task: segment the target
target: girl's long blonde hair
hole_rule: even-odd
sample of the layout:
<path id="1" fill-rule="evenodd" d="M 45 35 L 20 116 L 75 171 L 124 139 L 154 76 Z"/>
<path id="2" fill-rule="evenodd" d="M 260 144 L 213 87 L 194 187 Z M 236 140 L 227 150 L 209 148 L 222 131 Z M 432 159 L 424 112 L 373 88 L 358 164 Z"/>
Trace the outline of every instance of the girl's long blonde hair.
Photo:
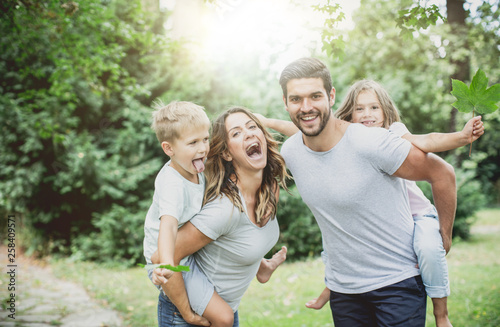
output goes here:
<path id="1" fill-rule="evenodd" d="M 256 220 L 259 224 L 261 219 L 270 215 L 272 220 L 275 216 L 277 211 L 277 201 L 275 190 L 280 186 L 288 191 L 286 184 L 286 179 L 290 177 L 286 169 L 285 162 L 279 152 L 279 142 L 275 140 L 267 130 L 263 127 L 258 118 L 253 115 L 249 110 L 243 107 L 232 107 L 219 116 L 213 124 L 212 136 L 210 144 L 210 150 L 207 159 L 205 173 L 207 181 L 207 185 L 204 198 L 204 204 L 214 200 L 223 194 L 227 196 L 235 206 L 242 212 L 245 211 L 236 184 L 238 176 L 231 161 L 224 160 L 224 154 L 228 152 L 228 135 L 226 129 L 225 122 L 228 116 L 235 113 L 244 113 L 257 124 L 264 134 L 267 144 L 267 164 L 264 170 L 262 183 L 257 195 L 256 212 Z"/>
<path id="2" fill-rule="evenodd" d="M 356 107 L 356 101 L 359 94 L 364 91 L 373 91 L 377 97 L 381 105 L 384 115 L 384 123 L 382 127 L 388 129 L 392 123 L 401 121 L 398 109 L 385 89 L 378 83 L 372 80 L 365 79 L 357 82 L 350 87 L 347 94 L 339 107 L 335 113 L 335 117 L 346 121 L 352 121 L 352 115 Z"/>

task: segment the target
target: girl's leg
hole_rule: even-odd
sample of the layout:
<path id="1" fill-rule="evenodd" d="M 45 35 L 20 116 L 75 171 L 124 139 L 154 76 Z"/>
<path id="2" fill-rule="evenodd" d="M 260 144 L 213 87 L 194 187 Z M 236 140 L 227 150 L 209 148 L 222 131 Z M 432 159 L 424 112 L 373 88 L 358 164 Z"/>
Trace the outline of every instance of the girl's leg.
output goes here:
<path id="1" fill-rule="evenodd" d="M 425 216 L 423 217 L 415 217 L 414 249 L 417 256 L 421 274 L 426 290 L 428 296 L 432 298 L 437 327 L 448 327 L 452 326 L 448 318 L 447 301 L 447 297 L 450 293 L 448 275 L 448 271 L 442 239 L 439 229 L 439 220 L 435 217 Z"/>
<path id="2" fill-rule="evenodd" d="M 235 315 L 231 307 L 214 291 L 213 295 L 208 304 L 203 314 L 203 316 L 211 322 L 211 327 L 233 327 Z"/>

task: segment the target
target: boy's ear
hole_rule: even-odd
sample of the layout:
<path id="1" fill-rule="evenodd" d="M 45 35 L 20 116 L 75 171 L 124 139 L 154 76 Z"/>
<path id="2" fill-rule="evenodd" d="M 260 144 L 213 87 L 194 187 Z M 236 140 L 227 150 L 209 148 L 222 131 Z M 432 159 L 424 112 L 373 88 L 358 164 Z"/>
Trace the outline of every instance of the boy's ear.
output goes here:
<path id="1" fill-rule="evenodd" d="M 167 156 L 171 157 L 174 153 L 173 149 L 172 144 L 166 141 L 163 141 L 161 144 L 161 146 L 164 152 Z"/>

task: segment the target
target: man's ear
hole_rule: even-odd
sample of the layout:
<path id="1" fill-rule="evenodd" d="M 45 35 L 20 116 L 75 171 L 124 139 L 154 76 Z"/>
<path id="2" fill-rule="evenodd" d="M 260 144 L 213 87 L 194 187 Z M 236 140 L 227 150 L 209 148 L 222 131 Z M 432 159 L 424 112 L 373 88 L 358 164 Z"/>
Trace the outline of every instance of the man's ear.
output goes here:
<path id="1" fill-rule="evenodd" d="M 173 149 L 172 144 L 166 141 L 163 141 L 161 144 L 161 146 L 165 154 L 170 157 L 174 155 L 174 153 Z"/>
<path id="2" fill-rule="evenodd" d="M 334 87 L 332 87 L 332 90 L 330 92 L 330 100 L 331 106 L 333 106 L 335 102 L 335 97 L 336 91 Z"/>
<path id="3" fill-rule="evenodd" d="M 284 101 L 286 111 L 288 111 L 287 100 L 283 94 L 283 103 Z"/>

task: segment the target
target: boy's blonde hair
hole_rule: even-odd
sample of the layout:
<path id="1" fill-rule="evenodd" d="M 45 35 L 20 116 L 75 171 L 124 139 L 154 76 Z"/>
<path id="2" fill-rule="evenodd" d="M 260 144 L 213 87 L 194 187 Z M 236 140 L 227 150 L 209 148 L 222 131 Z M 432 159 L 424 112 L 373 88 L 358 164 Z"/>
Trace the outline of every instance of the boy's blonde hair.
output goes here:
<path id="1" fill-rule="evenodd" d="M 377 97 L 381 105 L 384 115 L 384 123 L 382 127 L 388 129 L 392 123 L 401 121 L 400 118 L 399 112 L 396 106 L 386 90 L 376 81 L 364 79 L 357 82 L 350 87 L 346 96 L 345 96 L 343 101 L 335 113 L 335 117 L 347 121 L 352 121 L 352 115 L 356 107 L 357 96 L 364 91 L 373 91 Z"/>
<path id="2" fill-rule="evenodd" d="M 173 101 L 166 105 L 164 105 L 162 101 L 157 101 L 154 105 L 155 110 L 152 115 L 153 117 L 152 128 L 155 132 L 160 143 L 164 141 L 171 142 L 180 137 L 184 129 L 188 127 L 197 129 L 200 128 L 210 128 L 210 121 L 205 112 L 203 107 L 187 101 Z"/>

